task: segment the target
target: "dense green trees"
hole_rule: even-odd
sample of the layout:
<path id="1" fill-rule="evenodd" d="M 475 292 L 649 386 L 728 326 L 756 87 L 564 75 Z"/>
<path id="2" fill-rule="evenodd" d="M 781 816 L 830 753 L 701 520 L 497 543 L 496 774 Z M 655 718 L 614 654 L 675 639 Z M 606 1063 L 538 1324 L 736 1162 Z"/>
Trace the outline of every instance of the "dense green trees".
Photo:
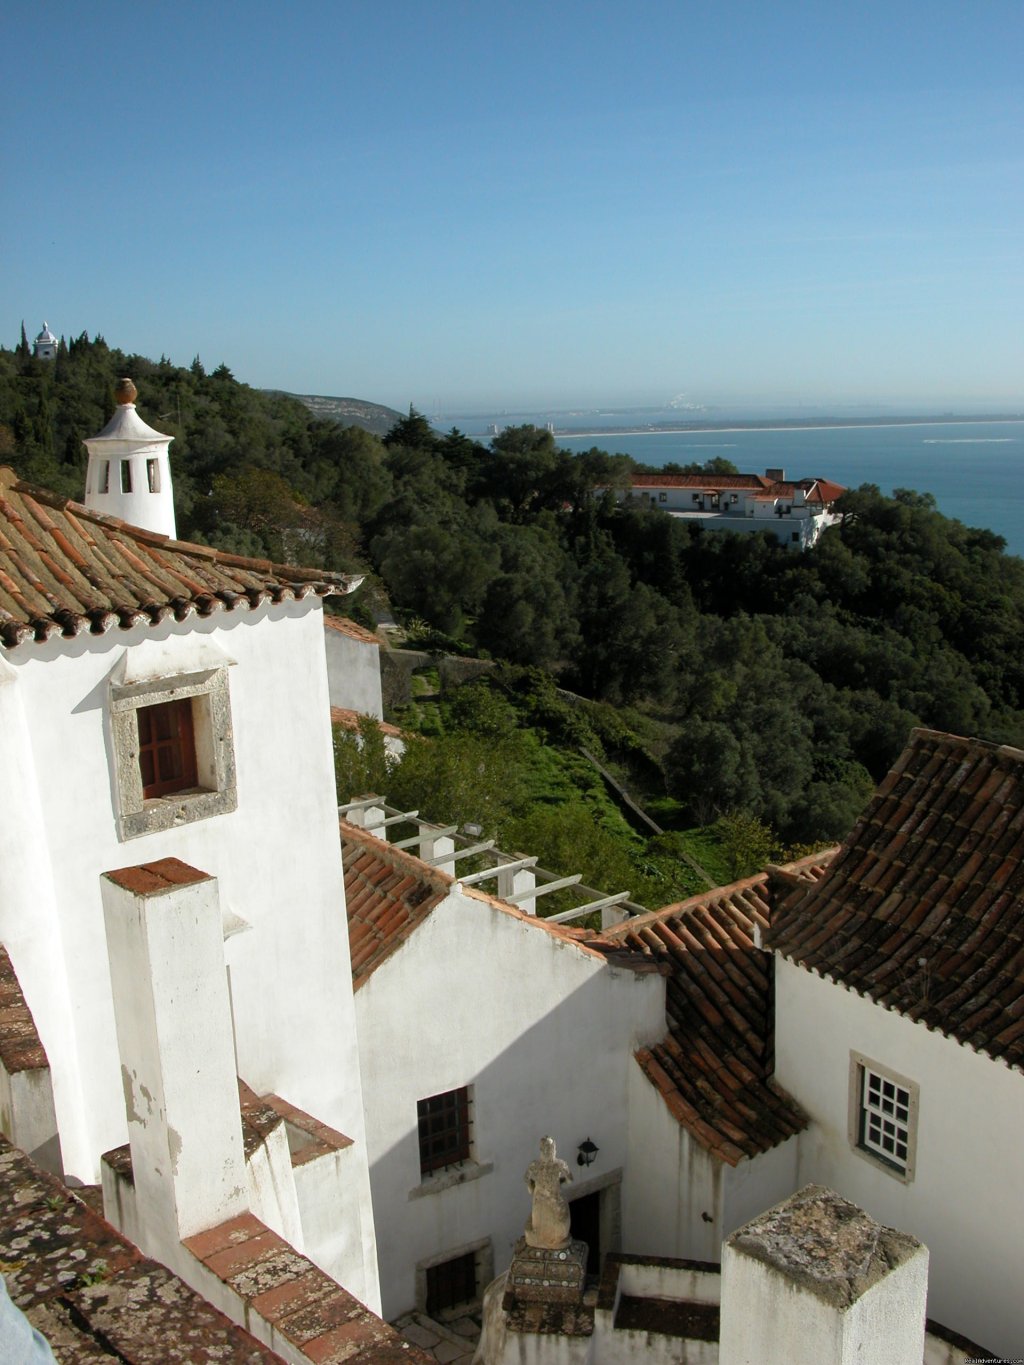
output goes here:
<path id="1" fill-rule="evenodd" d="M 1024 561 L 1005 555 L 1000 537 L 942 518 L 929 495 L 903 490 L 890 499 L 869 485 L 844 495 L 844 520 L 805 555 L 794 554 L 767 535 L 706 534 L 655 509 L 618 504 L 611 490 L 625 487 L 634 463 L 595 448 L 575 458 L 535 427 L 510 428 L 486 446 L 455 430 L 441 436 L 413 409 L 383 439 L 317 420 L 297 401 L 237 384 L 225 366 L 181 368 L 125 354 L 86 334 L 60 345 L 55 362 L 37 362 L 22 344 L 0 352 L 0 457 L 30 480 L 80 497 L 86 463 L 81 438 L 99 430 L 112 411 L 111 388 L 119 373 L 135 378 L 143 417 L 176 438 L 172 450 L 179 534 L 274 558 L 286 556 L 369 573 L 371 591 L 386 591 L 395 612 L 413 614 L 470 650 L 549 672 L 579 694 L 639 711 L 605 752 L 636 775 L 647 797 L 675 799 L 678 819 L 705 822 L 736 811 L 771 826 L 788 841 L 839 837 L 917 723 L 1024 745 Z M 529 689 L 535 725 L 557 724 L 560 741 L 583 745 L 595 738 L 589 718 L 545 693 L 537 673 Z M 452 756 L 451 781 L 462 780 L 475 760 L 469 751 Z"/>

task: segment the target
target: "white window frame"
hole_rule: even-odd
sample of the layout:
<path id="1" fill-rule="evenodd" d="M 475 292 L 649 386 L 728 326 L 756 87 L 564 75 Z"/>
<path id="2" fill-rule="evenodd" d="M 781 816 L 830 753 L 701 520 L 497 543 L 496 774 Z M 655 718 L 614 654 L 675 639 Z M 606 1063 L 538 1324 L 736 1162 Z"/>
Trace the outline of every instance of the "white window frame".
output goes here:
<path id="1" fill-rule="evenodd" d="M 130 684 L 111 684 L 109 700 L 118 813 L 118 832 L 122 841 L 236 810 L 237 788 L 227 667 L 218 667 Z M 187 698 L 192 699 L 197 768 L 197 788 L 144 800 L 139 759 L 138 711 L 144 707 Z"/>
<path id="2" fill-rule="evenodd" d="M 849 1096 L 849 1139 L 854 1152 L 904 1183 L 912 1183 L 915 1173 L 919 1099 L 919 1085 L 885 1065 L 851 1050 Z"/>

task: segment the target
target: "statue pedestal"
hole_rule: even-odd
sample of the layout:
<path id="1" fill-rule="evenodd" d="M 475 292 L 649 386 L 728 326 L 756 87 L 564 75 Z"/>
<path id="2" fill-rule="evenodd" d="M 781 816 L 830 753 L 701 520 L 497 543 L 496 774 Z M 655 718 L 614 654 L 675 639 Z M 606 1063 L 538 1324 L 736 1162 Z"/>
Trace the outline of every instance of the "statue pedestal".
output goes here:
<path id="1" fill-rule="evenodd" d="M 585 1285 L 588 1250 L 585 1242 L 574 1240 L 562 1249 L 537 1248 L 528 1245 L 524 1237 L 520 1237 L 515 1246 L 513 1258 L 506 1283 L 506 1301 L 510 1298 L 520 1303 L 534 1302 L 558 1304 L 575 1304 L 582 1301 Z"/>

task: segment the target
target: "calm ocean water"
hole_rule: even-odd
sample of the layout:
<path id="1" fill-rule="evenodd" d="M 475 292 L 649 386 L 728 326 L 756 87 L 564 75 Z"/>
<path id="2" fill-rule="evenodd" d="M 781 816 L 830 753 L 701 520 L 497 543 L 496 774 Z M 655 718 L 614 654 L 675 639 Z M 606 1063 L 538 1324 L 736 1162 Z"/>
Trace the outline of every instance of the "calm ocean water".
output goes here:
<path id="1" fill-rule="evenodd" d="M 767 467 L 783 467 L 788 478 L 823 477 L 851 487 L 874 482 L 887 494 L 900 487 L 933 494 L 941 513 L 971 526 L 991 529 L 1006 539 L 1008 552 L 1024 556 L 1024 421 L 802 429 L 587 435 L 580 437 L 556 437 L 558 444 L 574 452 L 596 447 L 626 454 L 657 468 L 669 462 L 701 461 L 720 455 L 732 461 L 740 471 L 763 473 Z"/>

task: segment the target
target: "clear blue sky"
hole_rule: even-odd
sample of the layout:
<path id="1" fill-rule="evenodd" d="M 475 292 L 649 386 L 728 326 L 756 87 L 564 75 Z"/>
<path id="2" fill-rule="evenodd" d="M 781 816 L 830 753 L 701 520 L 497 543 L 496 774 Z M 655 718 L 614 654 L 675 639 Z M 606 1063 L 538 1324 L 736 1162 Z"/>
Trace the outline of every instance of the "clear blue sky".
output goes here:
<path id="1" fill-rule="evenodd" d="M 51 3 L 8 5 L 0 31 L 4 209 L 0 233 L 0 340 L 12 346 L 23 317 L 32 335 L 46 318 L 57 333 L 101 332 L 112 345 L 185 364 L 197 353 L 249 383 L 437 409 L 663 402 L 681 393 L 701 403 L 1024 405 L 1024 4 L 1019 0 L 895 0 L 854 4 L 615 0 L 353 0 L 330 3 Z"/>

